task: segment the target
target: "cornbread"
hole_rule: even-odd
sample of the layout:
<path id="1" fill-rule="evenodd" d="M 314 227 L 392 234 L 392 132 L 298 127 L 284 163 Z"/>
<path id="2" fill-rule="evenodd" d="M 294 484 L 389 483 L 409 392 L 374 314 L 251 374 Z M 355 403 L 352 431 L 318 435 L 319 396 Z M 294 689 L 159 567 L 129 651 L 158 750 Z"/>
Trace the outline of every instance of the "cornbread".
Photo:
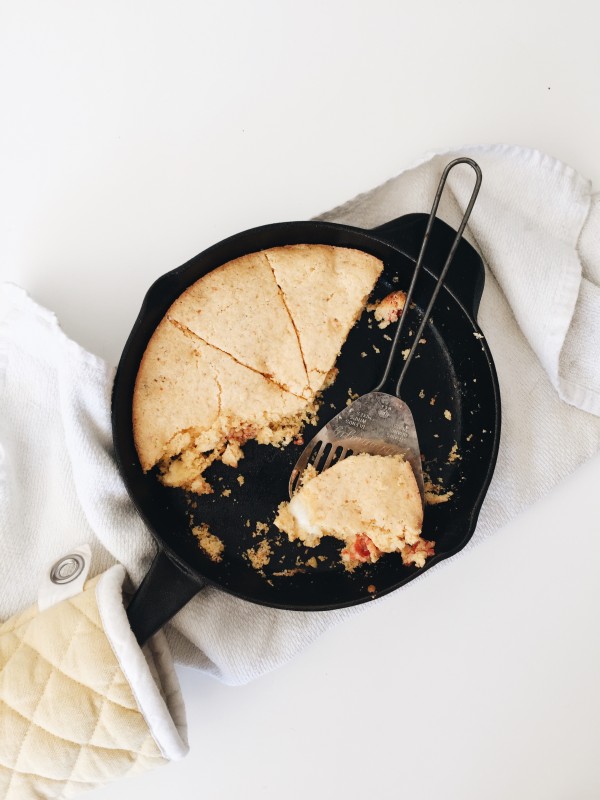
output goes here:
<path id="1" fill-rule="evenodd" d="M 135 443 L 144 472 L 158 464 L 164 485 L 182 487 L 201 494 L 210 492 L 211 488 L 201 476 L 204 471 L 217 457 L 233 468 L 243 456 L 241 445 L 252 437 L 262 444 L 281 444 L 290 442 L 311 413 L 314 406 L 286 391 L 257 373 L 242 366 L 230 356 L 185 333 L 168 318 L 162 320 L 150 341 L 139 368 L 133 399 L 133 426 Z"/>
<path id="2" fill-rule="evenodd" d="M 200 549 L 213 561 L 218 563 L 222 560 L 222 556 L 224 549 L 224 544 L 218 537 L 211 533 L 207 525 L 202 523 L 202 525 L 193 527 L 192 532 L 198 541 Z"/>
<path id="3" fill-rule="evenodd" d="M 263 539 L 253 548 L 247 548 L 245 555 L 255 570 L 260 570 L 269 563 L 272 555 L 272 549 L 267 539 Z"/>
<path id="4" fill-rule="evenodd" d="M 142 469 L 147 472 L 163 457 L 169 443 L 178 432 L 209 429 L 216 421 L 220 410 L 219 389 L 211 364 L 201 353 L 202 343 L 188 338 L 167 321 L 163 320 L 156 329 L 147 346 L 138 371 L 133 398 L 133 426 L 136 446 Z M 196 398 L 196 402 L 190 402 L 190 398 Z"/>
<path id="5" fill-rule="evenodd" d="M 217 459 L 234 469 L 243 455 L 242 447 L 249 439 L 281 447 L 298 438 L 303 425 L 315 417 L 318 393 L 335 378 L 335 359 L 353 324 L 358 318 L 383 267 L 382 261 L 360 251 L 319 245 L 295 245 L 249 254 L 228 262 L 195 282 L 175 300 L 151 337 L 139 367 L 133 398 L 133 428 L 136 447 L 144 473 L 158 465 L 161 482 L 201 494 L 213 492 L 202 473 Z"/>
<path id="6" fill-rule="evenodd" d="M 382 329 L 397 321 L 403 312 L 406 300 L 406 293 L 400 289 L 391 293 L 381 300 L 377 305 L 373 307 L 375 320 L 379 323 L 378 327 Z"/>
<path id="7" fill-rule="evenodd" d="M 455 442 L 452 447 L 449 454 L 448 459 L 448 464 L 458 460 L 462 460 L 462 457 L 458 451 L 458 444 L 459 443 Z"/>
<path id="8" fill-rule="evenodd" d="M 290 501 L 281 503 L 274 524 L 293 541 L 298 539 L 310 547 L 318 545 L 323 536 L 332 536 L 345 542 L 342 558 L 347 568 L 351 569 L 366 561 L 373 563 L 384 553 L 399 552 L 405 564 L 413 563 L 422 567 L 427 557 L 433 554 L 433 543 L 422 539 L 420 535 L 423 521 L 423 509 L 417 484 L 409 463 L 400 456 L 382 456 L 363 453 L 347 457 L 318 475 L 312 466 L 305 471 L 301 487 Z"/>
<path id="9" fill-rule="evenodd" d="M 296 330 L 311 391 L 316 392 L 322 388 L 353 325 L 361 314 L 369 295 L 383 268 L 383 264 L 378 258 L 354 249 L 319 245 L 300 244 L 268 249 L 264 253 L 271 267 Z"/>
<path id="10" fill-rule="evenodd" d="M 435 505 L 448 502 L 454 495 L 453 490 L 445 490 L 445 487 L 441 483 L 441 479 L 438 479 L 438 483 L 434 483 L 426 472 L 423 473 L 424 481 L 424 497 L 426 505 Z"/>
<path id="11" fill-rule="evenodd" d="M 290 392 L 309 398 L 311 394 L 299 344 L 292 320 L 283 302 L 269 262 L 263 251 L 238 258 L 214 270 L 190 286 L 172 305 L 166 314 L 208 343 L 232 356 L 241 364 L 260 373 Z"/>

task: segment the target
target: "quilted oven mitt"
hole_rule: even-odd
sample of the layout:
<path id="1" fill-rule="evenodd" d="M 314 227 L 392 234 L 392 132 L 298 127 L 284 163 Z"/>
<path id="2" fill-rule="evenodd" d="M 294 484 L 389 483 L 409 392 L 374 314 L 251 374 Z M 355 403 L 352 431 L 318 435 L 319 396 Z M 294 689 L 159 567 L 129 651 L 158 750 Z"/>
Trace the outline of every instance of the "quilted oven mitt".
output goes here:
<path id="1" fill-rule="evenodd" d="M 58 590 L 47 608 L 41 603 L 11 618 L 0 626 L 0 799 L 25 800 L 32 798 L 68 798 L 88 789 L 184 756 L 188 750 L 184 707 L 177 678 L 165 638 L 160 632 L 141 651 L 129 627 L 121 596 L 126 571 L 118 564 L 86 583 L 82 591 L 62 600 Z"/>

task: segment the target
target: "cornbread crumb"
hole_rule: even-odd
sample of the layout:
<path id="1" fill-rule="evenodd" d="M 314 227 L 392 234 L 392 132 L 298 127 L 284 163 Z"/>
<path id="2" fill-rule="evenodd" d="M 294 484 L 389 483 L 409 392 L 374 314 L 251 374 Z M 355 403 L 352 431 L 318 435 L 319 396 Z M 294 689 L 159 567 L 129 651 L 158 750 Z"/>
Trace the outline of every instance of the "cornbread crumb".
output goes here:
<path id="1" fill-rule="evenodd" d="M 313 556 L 306 561 L 306 565 L 312 568 L 316 568 L 317 566 L 317 559 Z"/>
<path id="2" fill-rule="evenodd" d="M 292 569 L 287 569 L 280 571 L 274 572 L 273 575 L 279 577 L 291 577 L 298 574 L 305 573 L 307 570 L 300 568 L 294 568 Z"/>
<path id="3" fill-rule="evenodd" d="M 372 584 L 371 584 L 367 587 L 367 591 L 372 594 L 376 592 L 376 587 Z"/>
<path id="4" fill-rule="evenodd" d="M 360 352 L 362 353 L 360 354 L 362 358 L 363 358 L 367 357 L 367 353 L 363 351 L 364 352 Z"/>
<path id="5" fill-rule="evenodd" d="M 233 441 L 228 443 L 221 456 L 221 461 L 226 465 L 234 468 L 238 466 L 238 462 L 244 457 L 243 452 L 240 446 L 237 442 Z"/>
<path id="6" fill-rule="evenodd" d="M 450 451 L 448 458 L 448 463 L 451 463 L 457 460 L 461 460 L 462 456 L 458 452 L 458 445 L 456 441 Z"/>
<path id="7" fill-rule="evenodd" d="M 444 493 L 436 494 L 432 492 L 426 492 L 424 493 L 425 497 L 425 503 L 428 505 L 434 505 L 443 503 L 448 502 L 454 494 L 453 490 Z"/>
<path id="8" fill-rule="evenodd" d="M 244 476 L 240 475 L 237 476 L 237 481 L 241 487 L 244 484 L 245 480 Z"/>
<path id="9" fill-rule="evenodd" d="M 392 337 L 391 337 L 387 334 L 383 334 L 383 338 L 387 340 L 388 341 L 392 341 Z"/>
<path id="10" fill-rule="evenodd" d="M 389 294 L 376 305 L 374 316 L 379 325 L 379 328 L 383 329 L 397 321 L 403 312 L 406 300 L 406 293 L 401 290 L 397 290 Z"/>
<path id="11" fill-rule="evenodd" d="M 269 563 L 272 553 L 270 545 L 267 539 L 263 539 L 255 548 L 247 548 L 245 555 L 255 570 L 260 570 Z"/>
<path id="12" fill-rule="evenodd" d="M 425 393 L 424 389 L 421 389 L 419 393 L 419 398 L 423 399 L 425 397 Z"/>
<path id="13" fill-rule="evenodd" d="M 444 410 L 444 416 L 447 420 L 451 420 L 452 419 L 452 415 L 450 411 L 448 410 Z"/>
<path id="14" fill-rule="evenodd" d="M 430 404 L 431 406 L 435 405 L 436 399 L 436 397 L 435 396 L 430 399 Z"/>
<path id="15" fill-rule="evenodd" d="M 401 354 L 402 356 L 405 361 L 407 360 L 408 356 L 410 353 L 410 348 L 407 348 L 403 350 L 402 349 Z"/>
<path id="16" fill-rule="evenodd" d="M 231 494 L 231 489 L 228 488 L 228 489 L 223 490 L 221 494 L 225 497 L 229 497 Z"/>
<path id="17" fill-rule="evenodd" d="M 426 505 L 434 505 L 448 502 L 455 492 L 452 491 L 443 492 L 443 486 L 434 484 L 428 476 L 424 474 L 424 496 Z M 441 484 L 441 479 L 439 479 L 439 480 Z"/>
<path id="18" fill-rule="evenodd" d="M 257 538 L 259 536 L 267 534 L 269 530 L 269 525 L 266 523 L 258 521 L 256 524 L 255 530 L 253 534 L 253 538 Z"/>
<path id="19" fill-rule="evenodd" d="M 479 340 L 483 338 L 484 338 L 483 334 L 476 332 L 473 333 L 473 334 L 475 338 Z"/>
<path id="20" fill-rule="evenodd" d="M 467 443 L 468 442 L 472 440 L 473 434 L 469 434 L 466 438 Z"/>
<path id="21" fill-rule="evenodd" d="M 378 354 L 381 352 L 379 348 L 374 345 L 372 345 L 374 352 Z"/>
<path id="22" fill-rule="evenodd" d="M 196 538 L 200 547 L 213 562 L 221 562 L 224 549 L 224 543 L 215 535 L 210 532 L 208 525 L 204 524 L 192 527 L 192 533 Z"/>
<path id="23" fill-rule="evenodd" d="M 427 342 L 428 341 L 424 338 L 420 338 L 419 340 L 419 344 L 426 344 Z"/>

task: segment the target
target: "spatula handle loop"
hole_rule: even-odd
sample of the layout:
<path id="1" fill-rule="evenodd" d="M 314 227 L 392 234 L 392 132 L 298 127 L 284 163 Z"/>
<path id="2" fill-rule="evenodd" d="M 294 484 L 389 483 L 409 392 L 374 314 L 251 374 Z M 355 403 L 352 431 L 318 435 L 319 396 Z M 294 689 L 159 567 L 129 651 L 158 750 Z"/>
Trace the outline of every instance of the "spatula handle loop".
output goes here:
<path id="1" fill-rule="evenodd" d="M 407 318 L 410 314 L 412 299 L 415 287 L 423 262 L 437 210 L 450 171 L 456 166 L 464 163 L 472 167 L 476 175 L 475 184 L 468 204 L 446 260 L 437 280 L 434 289 L 419 326 L 414 336 L 410 349 L 395 387 L 395 394 L 399 396 L 402 383 L 418 346 L 420 339 L 431 314 L 435 302 L 459 244 L 481 186 L 482 176 L 480 167 L 473 159 L 462 157 L 450 162 L 445 168 L 441 177 L 428 220 L 427 225 L 413 274 L 408 290 L 403 311 L 398 322 L 382 380 L 373 391 L 382 391 L 386 388 Z"/>

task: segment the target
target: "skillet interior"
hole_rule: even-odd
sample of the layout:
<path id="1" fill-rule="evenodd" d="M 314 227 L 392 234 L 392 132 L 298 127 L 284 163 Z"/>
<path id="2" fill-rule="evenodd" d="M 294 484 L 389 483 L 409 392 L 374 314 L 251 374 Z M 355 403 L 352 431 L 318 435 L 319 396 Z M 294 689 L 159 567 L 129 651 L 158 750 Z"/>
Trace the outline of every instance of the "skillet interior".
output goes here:
<path id="1" fill-rule="evenodd" d="M 414 266 L 413 259 L 385 241 L 362 230 L 327 223 L 312 222 L 271 225 L 239 234 L 213 247 L 157 281 L 150 289 L 120 361 L 113 393 L 113 431 L 119 464 L 132 498 L 158 540 L 175 561 L 223 589 L 251 601 L 277 607 L 314 610 L 352 605 L 388 592 L 424 572 L 414 567 L 405 567 L 397 555 L 384 556 L 379 562 L 348 573 L 339 562 L 340 543 L 326 538 L 317 550 L 289 542 L 271 525 L 267 535 L 272 544 L 273 558 L 259 573 L 244 556 L 248 548 L 254 548 L 264 536 L 255 534 L 257 523 L 272 523 L 278 503 L 287 498 L 288 477 L 302 446 L 291 445 L 283 450 L 248 442 L 238 472 L 217 463 L 206 474 L 216 494 L 202 497 L 161 486 L 153 474 L 143 475 L 136 455 L 131 425 L 131 402 L 138 365 L 150 336 L 174 299 L 193 281 L 232 258 L 264 248 L 293 243 L 320 243 L 359 248 L 380 257 L 386 266 L 372 296 L 378 298 L 397 288 L 406 289 Z M 403 386 L 403 397 L 413 412 L 425 461 L 424 468 L 433 480 L 454 493 L 449 502 L 426 508 L 423 535 L 436 541 L 436 556 L 428 561 L 426 568 L 462 548 L 472 533 L 478 510 L 495 462 L 499 430 L 497 382 L 489 351 L 469 313 L 450 290 L 442 289 L 419 350 Z M 361 394 L 370 390 L 381 376 L 394 327 L 381 331 L 366 312 L 349 336 L 337 365 L 340 373 L 333 387 L 324 394 L 318 423 L 323 424 L 346 404 L 349 390 Z M 225 543 L 224 561 L 214 564 L 199 549 L 189 528 L 204 521 Z M 423 273 L 415 294 L 417 316 L 434 288 L 432 275 Z M 305 564 L 314 555 L 324 556 L 315 569 Z M 455 275 L 461 270 L 460 250 L 450 271 Z M 448 460 L 454 443 L 460 458 Z M 304 438 L 307 442 L 316 428 L 305 428 Z M 285 576 L 275 574 L 300 568 L 301 572 Z M 245 478 L 241 488 L 236 479 L 239 473 Z M 222 496 L 223 489 L 232 489 L 229 497 Z"/>

